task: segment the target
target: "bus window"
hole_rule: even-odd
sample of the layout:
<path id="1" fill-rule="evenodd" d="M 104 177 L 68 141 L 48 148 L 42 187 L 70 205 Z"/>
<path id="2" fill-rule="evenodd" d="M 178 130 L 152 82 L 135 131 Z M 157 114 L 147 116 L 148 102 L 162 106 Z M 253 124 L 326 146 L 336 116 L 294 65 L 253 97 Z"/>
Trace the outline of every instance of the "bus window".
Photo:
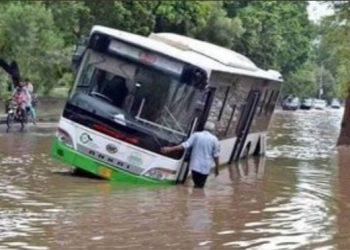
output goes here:
<path id="1" fill-rule="evenodd" d="M 219 119 L 221 110 L 223 109 L 223 101 L 225 96 L 225 92 L 226 88 L 224 87 L 220 87 L 216 89 L 215 94 L 211 107 L 209 114 L 209 118 L 208 119 L 213 122 L 217 122 Z"/>
<path id="2" fill-rule="evenodd" d="M 96 85 L 93 86 L 93 90 L 92 91 L 101 95 L 105 96 L 108 101 L 117 107 L 122 108 L 126 97 L 128 93 L 128 89 L 126 86 L 126 79 L 120 76 L 109 73 L 102 70 L 100 70 L 96 73 L 98 73 L 100 79 L 96 81 Z"/>
<path id="3" fill-rule="evenodd" d="M 221 118 L 226 104 L 228 96 L 230 90 L 230 86 L 229 85 L 226 89 L 224 98 L 223 99 L 222 105 L 218 116 L 217 121 L 220 121 Z"/>
<path id="4" fill-rule="evenodd" d="M 141 133 L 150 135 L 155 143 L 146 148 L 153 150 L 159 150 L 160 146 L 180 143 L 186 136 L 194 119 L 198 119 L 201 114 L 198 110 L 198 104 L 203 98 L 205 90 L 197 88 L 192 84 L 183 82 L 172 75 L 151 67 L 124 62 L 106 55 L 98 57 L 95 52 L 87 51 L 87 57 L 90 53 L 96 56 L 91 61 L 86 60 L 78 77 L 76 87 L 72 94 L 69 104 L 84 110 L 90 114 L 106 119 L 111 123 L 121 125 L 120 129 L 127 131 L 131 129 L 140 131 Z"/>
<path id="5" fill-rule="evenodd" d="M 276 91 L 272 90 L 269 96 L 268 102 L 265 104 L 265 113 L 264 111 L 265 115 L 269 112 L 267 111 L 269 111 L 271 102 L 275 92 Z"/>
<path id="6" fill-rule="evenodd" d="M 234 119 L 233 114 L 234 116 L 234 111 L 236 103 L 236 96 L 235 89 L 231 86 L 222 86 L 216 90 L 216 92 L 209 115 L 208 120 L 214 122 L 216 126 L 216 134 L 219 138 L 223 138 L 227 136 L 227 131 L 230 124 Z"/>
<path id="7" fill-rule="evenodd" d="M 266 101 L 268 94 L 268 93 L 269 92 L 267 88 L 264 93 L 264 95 L 262 99 L 261 100 L 260 105 L 259 109 L 260 108 L 258 112 L 258 116 L 259 116 L 261 115 Z"/>
<path id="8" fill-rule="evenodd" d="M 226 128 L 225 135 L 226 136 L 227 136 L 231 126 L 233 122 L 233 120 L 235 113 L 236 109 L 236 105 L 233 105 L 232 108 L 232 110 L 229 121 Z"/>
<path id="9" fill-rule="evenodd" d="M 272 113 L 276 104 L 277 100 L 279 96 L 279 91 L 276 91 L 274 97 L 272 99 L 270 106 L 269 111 Z"/>

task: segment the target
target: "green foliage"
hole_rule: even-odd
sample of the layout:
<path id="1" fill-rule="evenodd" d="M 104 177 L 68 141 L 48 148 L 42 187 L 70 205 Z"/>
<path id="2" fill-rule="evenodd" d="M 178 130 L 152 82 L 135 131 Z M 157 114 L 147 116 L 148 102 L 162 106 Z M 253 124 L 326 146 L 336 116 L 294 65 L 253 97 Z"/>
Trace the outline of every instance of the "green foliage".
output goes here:
<path id="1" fill-rule="evenodd" d="M 111 1 L 92 0 L 68 1 L 42 0 L 44 1 L 0 1 L 0 54 L 4 59 L 17 61 L 24 76 L 32 79 L 36 89 L 46 94 L 50 93 L 51 89 L 56 86 L 71 86 L 73 78 L 69 68 L 73 45 L 81 38 L 88 35 L 92 25 L 102 25 L 144 35 L 154 32 L 172 32 L 198 38 L 204 40 L 233 49 L 247 56 L 260 67 L 266 69 L 273 68 L 281 71 L 285 78 L 284 91 L 304 95 L 311 94 L 317 86 L 314 67 L 310 55 L 311 42 L 314 37 L 313 27 L 307 18 L 307 1 L 290 1 L 286 2 L 241 0 L 229 1 L 131 1 L 127 0 Z M 335 67 L 331 70 L 325 62 L 325 68 L 329 69 L 333 76 L 342 76 L 345 80 L 349 67 Z M 324 54 L 322 58 L 329 58 L 328 48 L 333 41 L 322 42 Z M 331 51 L 332 56 L 337 54 L 336 60 L 347 60 L 344 56 L 340 59 L 339 51 Z M 317 61 L 322 57 L 315 56 Z"/>
<path id="2" fill-rule="evenodd" d="M 10 86 L 10 82 L 8 78 L 5 74 L 0 74 L 0 100 L 6 100 L 10 95 L 10 89 L 8 87 Z"/>
<path id="3" fill-rule="evenodd" d="M 301 97 L 299 98 L 315 97 L 319 88 L 317 84 L 316 78 L 314 72 L 314 65 L 313 65 L 309 63 L 302 66 L 298 71 L 291 73 L 289 77 L 288 77 L 283 85 L 283 86 L 282 90 L 284 94 L 291 94 L 297 96 Z"/>
<path id="4" fill-rule="evenodd" d="M 278 3 L 277 12 L 279 13 L 278 22 L 280 26 L 282 40 L 280 49 L 278 55 L 277 62 L 283 75 L 288 76 L 289 73 L 297 71 L 309 58 L 311 49 L 312 33 L 312 27 L 308 19 L 307 8 L 307 2 L 303 1 L 298 1 L 294 2 L 290 2 L 283 4 Z"/>
<path id="5" fill-rule="evenodd" d="M 243 34 L 241 38 L 234 47 L 235 50 L 251 58 L 256 64 L 265 69 L 270 68 L 278 69 L 277 61 L 278 51 L 280 50 L 282 38 L 279 24 L 278 15 L 273 9 L 277 7 L 276 3 L 268 2 L 253 2 L 253 3 L 244 8 L 239 11 L 238 16 L 242 21 L 245 32 Z"/>
<path id="6" fill-rule="evenodd" d="M 309 53 L 311 46 L 311 25 L 307 18 L 307 4 L 305 1 L 295 2 L 284 2 L 283 4 L 277 1 L 258 1 L 249 3 L 243 0 L 243 4 L 248 5 L 238 11 L 238 17 L 242 20 L 244 31 L 242 37 L 234 47 L 238 51 L 244 54 L 253 60 L 256 64 L 265 69 L 272 68 L 280 70 L 287 79 L 289 74 L 297 71 L 308 59 Z"/>
<path id="7" fill-rule="evenodd" d="M 89 22 L 89 29 L 94 25 L 102 25 L 144 35 L 149 33 L 153 30 L 154 22 L 154 18 L 151 11 L 154 3 L 150 1 L 129 1 L 125 0 L 119 1 L 111 1 L 89 0 L 83 1 L 90 11 L 89 12 L 91 22 Z"/>
<path id="8" fill-rule="evenodd" d="M 335 90 L 335 95 L 345 97 L 350 87 L 350 11 L 350 1 L 338 2 L 340 1 L 332 3 L 335 9 L 335 15 L 323 19 L 319 28 L 320 39 L 318 63 L 324 65 L 326 69 L 329 69 L 336 79 Z"/>
<path id="9" fill-rule="evenodd" d="M 196 37 L 202 40 L 209 41 L 213 43 L 224 47 L 231 48 L 239 39 L 244 31 L 243 29 L 241 20 L 238 18 L 231 18 L 227 17 L 226 11 L 222 8 L 222 4 L 219 2 L 213 2 L 211 6 L 209 14 L 207 18 L 206 25 L 197 31 Z"/>
<path id="10" fill-rule="evenodd" d="M 92 17 L 90 14 L 90 10 L 83 2 L 79 1 L 63 1 L 45 0 L 44 4 L 47 10 L 48 8 L 52 13 L 56 26 L 62 35 L 66 45 L 70 45 L 75 43 L 81 36 L 86 35 L 91 27 L 92 23 Z"/>
<path id="11" fill-rule="evenodd" d="M 223 2 L 223 6 L 227 13 L 230 18 L 232 18 L 237 17 L 239 10 L 246 7 L 251 3 L 254 1 L 252 0 L 236 0 L 234 1 L 225 1 Z"/>
<path id="12" fill-rule="evenodd" d="M 172 32 L 185 35 L 193 35 L 197 30 L 202 28 L 206 23 L 207 19 L 206 18 L 210 10 L 210 4 L 205 1 L 158 1 L 155 6 L 153 12 L 155 16 L 156 24 L 155 22 L 154 32 Z"/>
<path id="13" fill-rule="evenodd" d="M 67 53 L 62 53 L 64 43 L 62 38 L 55 25 L 52 13 L 39 3 L 32 3 L 28 4 L 24 3 L 15 2 L 7 4 L 1 13 L 0 20 L 0 52 L 1 56 L 10 60 L 16 60 L 20 67 L 22 77 L 31 79 L 37 89 L 41 89 L 48 93 L 52 85 L 60 78 L 60 74 L 62 70 L 62 65 L 65 65 Z M 28 13 L 36 13 L 34 15 Z"/>

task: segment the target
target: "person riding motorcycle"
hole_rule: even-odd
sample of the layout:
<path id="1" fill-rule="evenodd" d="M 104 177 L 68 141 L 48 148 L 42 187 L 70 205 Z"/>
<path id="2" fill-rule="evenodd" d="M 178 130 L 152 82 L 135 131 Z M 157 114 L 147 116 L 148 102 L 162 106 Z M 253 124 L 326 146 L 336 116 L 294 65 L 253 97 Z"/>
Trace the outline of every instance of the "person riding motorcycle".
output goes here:
<path id="1" fill-rule="evenodd" d="M 26 112 L 26 108 L 31 106 L 31 96 L 28 90 L 25 86 L 25 83 L 21 81 L 15 89 L 12 94 L 11 98 L 17 105 L 20 109 L 17 110 L 17 113 L 19 110 L 23 110 L 25 112 Z"/>
<path id="2" fill-rule="evenodd" d="M 36 125 L 36 106 L 37 100 L 35 95 L 34 94 L 34 89 L 33 85 L 29 79 L 27 77 L 25 80 L 25 86 L 27 89 L 30 95 L 30 101 L 31 99 L 30 105 L 26 107 L 29 112 L 31 113 L 34 125 L 35 123 Z"/>

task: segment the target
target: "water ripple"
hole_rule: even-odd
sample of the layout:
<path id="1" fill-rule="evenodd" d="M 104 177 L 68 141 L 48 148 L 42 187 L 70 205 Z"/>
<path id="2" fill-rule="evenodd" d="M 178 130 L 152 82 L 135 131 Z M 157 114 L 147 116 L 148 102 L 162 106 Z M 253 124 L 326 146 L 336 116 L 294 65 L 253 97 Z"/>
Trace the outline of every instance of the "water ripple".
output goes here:
<path id="1" fill-rule="evenodd" d="M 350 182 L 350 171 L 343 166 L 349 166 L 345 152 L 338 160 L 335 145 L 339 131 L 341 112 L 279 112 L 275 114 L 270 128 L 267 157 L 247 159 L 223 168 L 217 178 L 209 176 L 206 190 L 193 190 L 191 180 L 186 186 L 150 187 L 123 184 L 72 176 L 69 168 L 49 159 L 47 151 L 52 140 L 51 136 L 34 136 L 30 134 L 1 135 L 0 180 L 0 249 L 184 249 L 314 249 L 349 249 L 350 228 L 347 222 L 350 217 L 350 194 L 348 186 Z"/>

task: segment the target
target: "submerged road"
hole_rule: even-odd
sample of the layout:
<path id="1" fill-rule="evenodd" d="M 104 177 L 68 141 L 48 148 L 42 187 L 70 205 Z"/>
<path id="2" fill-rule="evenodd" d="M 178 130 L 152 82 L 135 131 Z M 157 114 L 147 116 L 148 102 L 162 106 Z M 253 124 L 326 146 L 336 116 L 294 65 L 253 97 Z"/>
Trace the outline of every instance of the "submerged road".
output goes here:
<path id="1" fill-rule="evenodd" d="M 48 133 L 54 132 L 57 128 L 58 122 L 38 122 L 34 125 L 33 123 L 29 122 L 25 127 L 23 133 L 28 132 Z M 7 114 L 0 114 L 0 133 L 8 133 L 7 130 L 6 122 Z M 15 123 L 9 132 L 12 133 L 20 132 L 20 127 L 19 123 Z"/>
<path id="2" fill-rule="evenodd" d="M 336 149 L 335 144 L 339 133 L 342 114 L 341 110 L 276 112 L 270 128 L 267 157 L 251 158 L 223 168 L 218 178 L 210 175 L 207 187 L 203 190 L 193 190 L 191 182 L 177 186 L 137 186 L 75 176 L 71 174 L 69 168 L 51 160 L 48 153 L 52 139 L 52 132 L 42 133 L 31 130 L 25 133 L 0 133 L 0 249 L 163 249 L 346 249 L 350 249 L 350 225 L 347 221 L 350 217 L 350 149 Z"/>
<path id="3" fill-rule="evenodd" d="M 9 132 L 7 132 L 7 127 L 5 123 L 0 123 L 0 133 L 34 133 L 51 133 L 55 131 L 57 127 L 58 123 L 57 122 L 53 123 L 49 122 L 39 122 L 34 125 L 32 123 L 26 124 L 26 125 L 23 132 L 20 132 L 20 125 L 18 124 L 14 124 L 11 128 Z"/>

